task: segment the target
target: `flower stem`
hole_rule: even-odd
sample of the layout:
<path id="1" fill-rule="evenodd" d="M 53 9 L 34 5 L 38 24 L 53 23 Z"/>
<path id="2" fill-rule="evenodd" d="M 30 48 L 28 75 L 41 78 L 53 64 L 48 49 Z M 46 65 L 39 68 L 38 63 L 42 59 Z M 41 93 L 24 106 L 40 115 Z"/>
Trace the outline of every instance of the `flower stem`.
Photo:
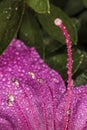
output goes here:
<path id="1" fill-rule="evenodd" d="M 68 76 L 67 85 L 67 93 L 66 104 L 65 111 L 64 122 L 64 126 L 63 130 L 68 130 L 68 124 L 70 115 L 70 111 L 71 97 L 73 84 L 72 75 L 72 60 L 73 62 L 72 57 L 72 49 L 71 45 L 72 43 L 70 39 L 70 37 L 66 28 L 63 24 L 61 19 L 60 18 L 56 18 L 54 22 L 56 26 L 57 26 L 62 30 L 65 37 L 67 48 L 67 56 L 68 54 L 67 63 L 67 68 L 68 68 L 67 72 Z"/>

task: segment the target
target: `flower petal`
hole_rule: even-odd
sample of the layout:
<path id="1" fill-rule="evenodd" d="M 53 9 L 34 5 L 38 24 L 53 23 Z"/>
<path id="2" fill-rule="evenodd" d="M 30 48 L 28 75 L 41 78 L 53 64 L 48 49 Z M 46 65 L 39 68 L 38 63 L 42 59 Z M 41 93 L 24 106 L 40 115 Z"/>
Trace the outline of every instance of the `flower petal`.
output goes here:
<path id="1" fill-rule="evenodd" d="M 69 130 L 86 130 L 87 128 L 87 85 L 83 86 L 76 87 L 74 88 L 72 97 L 71 112 L 71 116 L 69 126 Z"/>
<path id="2" fill-rule="evenodd" d="M 66 89 L 65 85 L 60 75 L 53 70 L 45 64 L 43 60 L 40 57 L 35 48 L 30 48 L 25 46 L 24 43 L 19 40 L 15 39 L 14 39 L 7 49 L 0 58 L 0 109 L 0 130 L 4 130 L 8 128 L 10 130 L 14 129 L 15 130 L 46 130 L 44 129 L 53 130 L 55 129 L 60 130 L 57 124 L 59 124 L 60 123 L 56 123 L 63 118 L 63 114 L 61 114 L 61 112 L 60 108 L 62 107 L 63 111 L 62 113 L 65 113 L 64 112 L 64 104 L 65 100 L 63 96 L 64 92 L 65 93 Z M 60 115 L 61 119 L 58 117 L 58 113 L 60 113 Z M 64 100 L 62 104 L 61 104 L 60 100 Z"/>

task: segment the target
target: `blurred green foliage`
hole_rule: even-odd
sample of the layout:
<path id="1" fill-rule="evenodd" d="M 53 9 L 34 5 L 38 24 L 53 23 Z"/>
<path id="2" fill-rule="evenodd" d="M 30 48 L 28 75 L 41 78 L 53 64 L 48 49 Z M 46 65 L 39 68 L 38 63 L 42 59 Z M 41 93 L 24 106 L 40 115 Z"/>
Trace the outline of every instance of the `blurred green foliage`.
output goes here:
<path id="1" fill-rule="evenodd" d="M 87 0 L 1 0 L 0 3 L 0 55 L 5 50 L 13 38 L 16 37 L 24 41 L 27 46 L 35 47 L 38 51 L 41 56 L 45 61 L 48 65 L 57 71 L 61 74 L 65 81 L 67 80 L 67 69 L 66 65 L 67 59 L 67 51 L 65 43 L 65 39 L 62 32 L 59 28 L 54 25 L 54 19 L 57 17 L 61 18 L 68 31 L 69 32 L 72 43 L 73 53 L 73 77 L 75 84 L 76 85 L 87 84 Z"/>

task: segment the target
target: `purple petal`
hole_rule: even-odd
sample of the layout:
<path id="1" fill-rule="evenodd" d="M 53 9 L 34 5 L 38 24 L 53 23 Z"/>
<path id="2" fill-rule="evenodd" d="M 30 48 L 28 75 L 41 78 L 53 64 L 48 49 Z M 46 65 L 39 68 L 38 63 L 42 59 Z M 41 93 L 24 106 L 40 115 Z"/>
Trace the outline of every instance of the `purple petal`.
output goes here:
<path id="1" fill-rule="evenodd" d="M 14 39 L 8 48 L 0 58 L 0 130 L 61 130 L 61 129 L 63 125 L 63 119 L 65 103 L 64 92 L 65 94 L 66 89 L 65 85 L 60 75 L 53 70 L 45 64 L 43 60 L 40 57 L 35 48 L 29 48 L 24 45 L 24 43 L 19 40 Z"/>
<path id="2" fill-rule="evenodd" d="M 69 130 L 87 130 L 87 85 L 83 86 L 81 86 L 74 88 L 72 98 L 71 110 L 71 114 L 69 126 Z"/>

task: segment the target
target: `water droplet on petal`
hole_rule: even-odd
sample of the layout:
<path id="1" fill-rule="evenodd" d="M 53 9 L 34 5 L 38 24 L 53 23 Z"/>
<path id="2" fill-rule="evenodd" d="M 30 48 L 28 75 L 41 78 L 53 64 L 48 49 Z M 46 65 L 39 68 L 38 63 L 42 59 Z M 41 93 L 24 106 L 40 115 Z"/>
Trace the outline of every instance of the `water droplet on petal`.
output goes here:
<path id="1" fill-rule="evenodd" d="M 28 74 L 33 78 L 31 79 L 35 79 L 35 74 L 32 72 L 28 72 Z"/>
<path id="2" fill-rule="evenodd" d="M 39 83 L 42 83 L 43 81 L 43 79 L 39 78 L 37 79 Z"/>
<path id="3" fill-rule="evenodd" d="M 12 83 L 13 81 L 18 88 L 19 86 L 19 82 L 16 78 L 12 78 Z"/>
<path id="4" fill-rule="evenodd" d="M 13 106 L 12 105 L 14 101 L 14 96 L 11 94 L 9 94 L 8 97 L 7 102 L 9 106 Z"/>
<path id="5" fill-rule="evenodd" d="M 53 80 L 54 82 L 59 83 L 59 80 L 57 78 L 53 78 Z"/>

